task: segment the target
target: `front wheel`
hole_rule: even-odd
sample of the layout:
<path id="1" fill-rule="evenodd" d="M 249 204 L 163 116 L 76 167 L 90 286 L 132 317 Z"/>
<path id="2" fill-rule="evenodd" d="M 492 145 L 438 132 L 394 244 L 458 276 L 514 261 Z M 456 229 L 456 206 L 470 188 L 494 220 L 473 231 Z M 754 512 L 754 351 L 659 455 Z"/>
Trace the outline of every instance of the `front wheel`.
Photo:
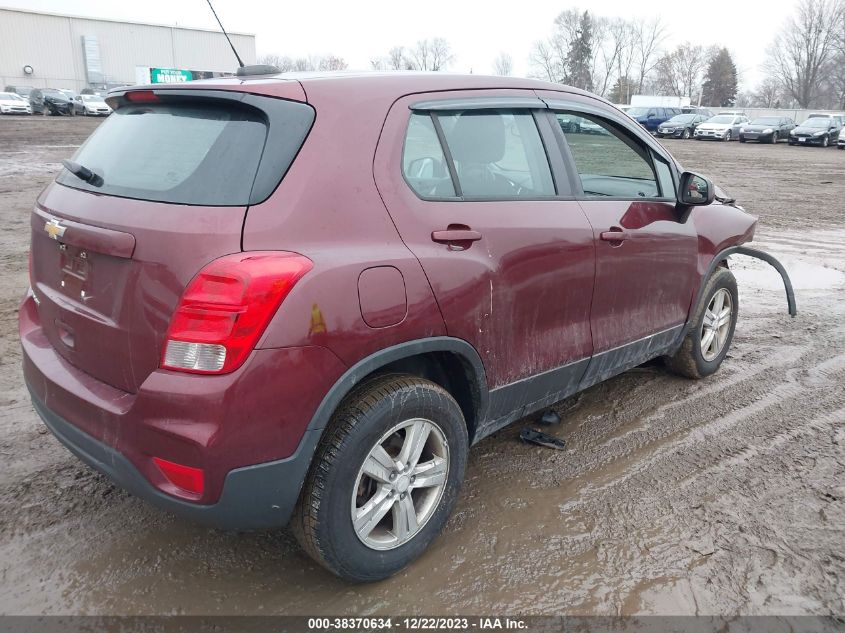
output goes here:
<path id="1" fill-rule="evenodd" d="M 687 128 L 685 129 L 684 130 L 682 136 L 683 139 L 687 140 L 690 138 L 691 134 L 690 130 Z"/>
<path id="2" fill-rule="evenodd" d="M 701 302 L 693 318 L 690 329 L 680 348 L 673 356 L 665 358 L 666 365 L 674 372 L 690 378 L 699 379 L 712 374 L 719 368 L 730 347 L 736 325 L 739 304 L 736 280 L 732 273 L 726 268 L 718 267 L 705 284 Z"/>
<path id="3" fill-rule="evenodd" d="M 771 142 L 773 144 L 777 144 L 779 140 L 779 137 L 778 132 L 774 132 L 772 135 Z"/>
<path id="4" fill-rule="evenodd" d="M 822 147 L 828 147 L 829 143 L 829 138 L 828 136 L 824 136 L 822 140 Z"/>
<path id="5" fill-rule="evenodd" d="M 393 374 L 375 378 L 355 388 L 339 408 L 325 432 L 315 455 L 292 521 L 292 528 L 303 549 L 318 562 L 336 575 L 351 581 L 361 582 L 381 580 L 395 574 L 423 553 L 443 528 L 454 506 L 464 475 L 468 450 L 467 428 L 460 407 L 448 392 L 433 382 L 407 375 Z"/>
<path id="6" fill-rule="evenodd" d="M 732 137 L 732 132 L 733 131 L 729 130 L 725 133 L 724 140 L 726 142 L 727 142 L 731 141 Z"/>

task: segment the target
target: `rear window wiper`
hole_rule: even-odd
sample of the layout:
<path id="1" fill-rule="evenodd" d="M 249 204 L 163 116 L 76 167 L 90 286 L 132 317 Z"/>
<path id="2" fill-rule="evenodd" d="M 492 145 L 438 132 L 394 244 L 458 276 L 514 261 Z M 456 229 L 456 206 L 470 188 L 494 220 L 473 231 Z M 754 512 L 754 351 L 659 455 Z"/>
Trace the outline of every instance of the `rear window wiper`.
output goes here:
<path id="1" fill-rule="evenodd" d="M 98 174 L 78 163 L 68 160 L 63 159 L 61 162 L 65 168 L 78 178 L 94 186 L 99 187 L 104 183 L 103 179 Z"/>

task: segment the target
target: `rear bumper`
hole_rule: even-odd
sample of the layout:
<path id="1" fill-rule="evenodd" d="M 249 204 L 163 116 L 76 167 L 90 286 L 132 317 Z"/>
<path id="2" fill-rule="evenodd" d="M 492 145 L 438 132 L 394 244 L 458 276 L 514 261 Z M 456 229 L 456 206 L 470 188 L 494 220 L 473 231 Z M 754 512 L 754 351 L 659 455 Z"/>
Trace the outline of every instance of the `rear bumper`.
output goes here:
<path id="1" fill-rule="evenodd" d="M 130 491 L 166 509 L 210 525 L 227 528 L 248 529 L 283 525 L 290 517 L 320 434 L 306 430 L 325 395 L 346 367 L 326 348 L 312 347 L 256 350 L 238 371 L 220 377 L 156 370 L 144 381 L 137 393 L 124 392 L 96 379 L 67 362 L 51 345 L 41 326 L 35 302 L 30 295 L 20 308 L 20 330 L 24 377 L 37 412 L 61 442 L 82 459 Z M 205 488 L 201 495 L 175 487 L 155 465 L 153 457 L 204 470 Z"/>
<path id="2" fill-rule="evenodd" d="M 286 459 L 233 470 L 226 475 L 222 492 L 217 502 L 212 504 L 198 504 L 185 501 L 161 492 L 148 481 L 127 457 L 112 447 L 94 438 L 54 413 L 31 392 L 34 408 L 46 425 L 59 441 L 81 460 L 106 476 L 122 488 L 160 508 L 196 522 L 222 529 L 257 529 L 284 526 L 290 519 L 320 435 L 320 431 L 307 431 L 294 455 Z"/>

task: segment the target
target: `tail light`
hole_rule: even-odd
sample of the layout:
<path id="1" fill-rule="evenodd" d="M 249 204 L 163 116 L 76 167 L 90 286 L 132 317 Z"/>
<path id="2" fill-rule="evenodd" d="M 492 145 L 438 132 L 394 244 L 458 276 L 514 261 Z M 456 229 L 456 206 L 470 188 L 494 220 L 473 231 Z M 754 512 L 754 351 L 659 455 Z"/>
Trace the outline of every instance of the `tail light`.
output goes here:
<path id="1" fill-rule="evenodd" d="M 137 103 L 145 103 L 156 102 L 160 100 L 158 96 L 151 90 L 138 90 L 128 92 L 124 95 L 127 101 Z"/>
<path id="2" fill-rule="evenodd" d="M 177 487 L 192 493 L 201 495 L 204 490 L 204 473 L 202 469 L 191 467 L 166 460 L 157 457 L 153 457 L 153 461 L 168 481 Z"/>
<path id="3" fill-rule="evenodd" d="M 163 368 L 193 373 L 214 374 L 226 374 L 240 367 L 254 347 L 281 303 L 299 279 L 312 268 L 312 262 L 302 255 L 285 252 L 247 252 L 222 257 L 206 265 L 187 286 L 172 318 L 166 337 L 161 364 Z"/>

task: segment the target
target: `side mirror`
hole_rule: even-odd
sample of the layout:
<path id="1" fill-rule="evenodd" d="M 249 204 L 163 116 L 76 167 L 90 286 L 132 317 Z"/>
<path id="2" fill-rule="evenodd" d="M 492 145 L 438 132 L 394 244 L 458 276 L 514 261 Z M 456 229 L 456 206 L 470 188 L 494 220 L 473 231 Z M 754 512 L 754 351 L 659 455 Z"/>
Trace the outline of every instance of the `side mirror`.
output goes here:
<path id="1" fill-rule="evenodd" d="M 678 197 L 681 204 L 693 206 L 709 205 L 715 200 L 715 189 L 711 181 L 705 177 L 691 172 L 684 172 L 680 178 L 679 195 Z"/>

